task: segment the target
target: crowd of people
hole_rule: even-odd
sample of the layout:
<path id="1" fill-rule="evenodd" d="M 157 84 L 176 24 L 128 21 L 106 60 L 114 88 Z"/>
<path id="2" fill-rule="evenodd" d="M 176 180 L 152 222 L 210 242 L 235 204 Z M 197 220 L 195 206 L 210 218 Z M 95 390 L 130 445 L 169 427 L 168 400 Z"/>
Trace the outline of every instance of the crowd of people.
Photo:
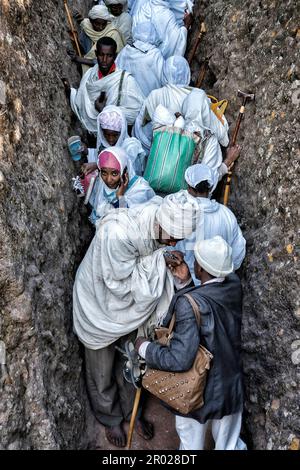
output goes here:
<path id="1" fill-rule="evenodd" d="M 193 1 L 187 0 L 104 0 L 94 3 L 86 19 L 76 10 L 73 15 L 80 29 L 79 39 L 81 54 L 68 50 L 70 58 L 78 67 L 82 77 L 78 89 L 71 87 L 68 81 L 64 81 L 66 94 L 87 138 L 82 154 L 87 161 L 81 165 L 82 177 L 87 178 L 93 173 L 98 175 L 89 197 L 90 221 L 95 227 L 94 237 L 76 275 L 73 296 L 74 329 L 85 350 L 86 384 L 93 412 L 100 423 L 105 426 L 106 437 L 113 446 L 124 447 L 127 439 L 121 423 L 130 419 L 135 391 L 133 385 L 126 381 L 122 372 L 124 360 L 116 346 L 121 347 L 129 340 L 135 342 L 135 348 L 149 367 L 170 371 L 184 371 L 191 367 L 200 343 L 212 353 L 213 360 L 206 387 L 204 405 L 188 415 L 176 414 L 176 430 L 180 439 L 180 449 L 199 450 L 204 448 L 206 430 L 210 424 L 216 449 L 247 449 L 240 437 L 243 397 L 240 345 L 242 302 L 241 282 L 235 271 L 240 267 L 245 256 L 245 240 L 233 212 L 212 198 L 217 185 L 239 155 L 239 146 L 229 147 L 228 124 L 224 115 L 221 122 L 211 109 L 211 103 L 204 90 L 192 87 L 189 64 L 185 58 L 188 31 L 192 22 Z M 166 127 L 185 130 L 186 135 L 197 136 L 199 143 L 197 157 L 184 172 L 184 183 L 179 192 L 159 195 L 144 176 L 153 141 L 153 133 Z M 163 346 L 149 338 L 154 326 L 167 325 L 174 311 L 176 316 L 174 334 L 169 345 Z M 144 439 L 151 439 L 154 425 L 145 420 L 140 406 L 135 428 Z M 202 319 L 199 329 L 190 304 L 182 295 L 190 293 L 200 308 Z"/>

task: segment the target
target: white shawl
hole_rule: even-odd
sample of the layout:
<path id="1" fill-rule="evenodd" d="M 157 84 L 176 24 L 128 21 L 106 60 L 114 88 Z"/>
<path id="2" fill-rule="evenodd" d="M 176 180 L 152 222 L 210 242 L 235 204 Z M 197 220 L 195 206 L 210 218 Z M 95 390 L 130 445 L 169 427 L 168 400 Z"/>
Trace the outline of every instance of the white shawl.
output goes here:
<path id="1" fill-rule="evenodd" d="M 102 91 L 104 91 L 107 99 L 106 104 L 117 104 L 122 71 L 117 69 L 116 71 L 100 79 L 98 76 L 98 64 L 86 72 L 83 76 L 78 90 L 71 88 L 71 92 L 70 101 L 72 109 L 80 121 L 84 128 L 93 133 L 97 134 L 97 120 L 98 112 L 95 108 L 95 101 L 99 96 Z M 143 94 L 135 80 L 129 73 L 125 72 L 123 80 L 122 87 L 120 94 L 120 105 L 126 117 L 128 124 L 133 124 L 144 100 Z"/>
<path id="2" fill-rule="evenodd" d="M 173 294 L 173 283 L 172 276 L 166 267 L 163 254 L 163 249 L 159 249 L 153 233 L 156 213 L 159 206 L 151 201 L 138 211 L 131 209 L 120 209 L 112 212 L 99 222 L 96 234 L 77 272 L 73 293 L 73 307 L 74 329 L 81 342 L 89 349 L 101 349 L 113 343 L 120 337 L 133 331 L 145 323 L 154 312 L 159 323 L 166 313 Z"/>

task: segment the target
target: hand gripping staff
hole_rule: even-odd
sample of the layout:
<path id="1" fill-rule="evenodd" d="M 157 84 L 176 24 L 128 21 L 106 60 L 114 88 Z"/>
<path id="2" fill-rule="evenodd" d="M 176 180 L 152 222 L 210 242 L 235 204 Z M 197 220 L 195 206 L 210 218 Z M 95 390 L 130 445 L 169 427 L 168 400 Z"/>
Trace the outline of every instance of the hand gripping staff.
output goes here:
<path id="1" fill-rule="evenodd" d="M 255 98 L 255 95 L 253 94 L 243 92 L 239 90 L 238 91 L 238 96 L 242 96 L 242 105 L 240 108 L 239 113 L 236 124 L 233 134 L 230 146 L 234 146 L 236 143 L 237 137 L 244 114 L 245 110 L 245 106 L 248 100 L 252 102 Z M 233 171 L 229 170 L 227 176 L 227 177 L 224 194 L 223 204 L 226 206 L 228 205 L 230 186 L 232 176 L 232 172 Z"/>
<path id="2" fill-rule="evenodd" d="M 126 448 L 128 451 L 131 447 L 132 437 L 139 404 L 141 395 L 141 377 L 145 370 L 146 365 L 144 360 L 140 357 L 134 347 L 133 343 L 130 341 L 126 341 L 124 345 L 124 350 L 115 345 L 115 347 L 118 351 L 122 353 L 126 359 L 123 370 L 123 376 L 128 382 L 132 383 L 136 390 L 135 398 L 132 412 L 130 422 Z"/>

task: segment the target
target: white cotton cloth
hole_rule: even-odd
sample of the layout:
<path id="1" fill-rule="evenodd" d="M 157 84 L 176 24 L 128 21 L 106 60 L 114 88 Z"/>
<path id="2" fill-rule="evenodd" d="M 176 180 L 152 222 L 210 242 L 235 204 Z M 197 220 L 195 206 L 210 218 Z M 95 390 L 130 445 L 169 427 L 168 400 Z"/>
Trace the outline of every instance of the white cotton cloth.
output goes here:
<path id="1" fill-rule="evenodd" d="M 164 59 L 160 51 L 156 46 L 158 38 L 155 28 L 150 22 L 138 24 L 133 32 L 134 40 L 133 46 L 128 45 L 117 55 L 116 63 L 119 68 L 129 72 L 133 75 L 140 87 L 144 95 L 148 96 L 151 91 L 162 86 L 162 72 L 164 64 Z"/>
<path id="2" fill-rule="evenodd" d="M 195 198 L 190 195 L 187 191 L 179 191 L 179 192 L 171 194 L 165 197 L 157 212 L 156 218 L 159 224 L 166 233 L 176 239 L 182 239 L 188 237 L 196 228 L 198 224 L 200 215 L 199 208 Z"/>
<path id="3" fill-rule="evenodd" d="M 156 108 L 154 112 L 152 117 L 153 129 L 163 126 L 173 126 L 174 123 L 176 119 L 175 114 L 170 112 L 167 108 L 159 104 Z"/>
<path id="4" fill-rule="evenodd" d="M 128 127 L 127 122 L 124 111 L 121 108 L 114 105 L 109 105 L 104 108 L 102 112 L 98 114 L 97 119 L 97 149 L 104 147 L 110 147 L 110 145 L 105 138 L 103 132 L 103 128 L 114 130 L 113 127 L 115 127 L 112 122 L 114 121 L 113 116 L 115 115 L 119 116 L 118 122 L 121 122 L 120 135 L 115 145 L 118 146 L 122 146 L 123 142 L 128 136 Z M 110 115 L 111 113 L 111 119 Z"/>
<path id="5" fill-rule="evenodd" d="M 196 259 L 200 266 L 213 276 L 217 278 L 220 277 L 225 277 L 233 272 L 232 249 L 226 241 L 218 235 L 208 239 L 200 240 L 195 243 L 194 250 L 194 254 Z"/>
<path id="6" fill-rule="evenodd" d="M 157 31 L 160 41 L 159 49 L 160 49 L 165 59 L 173 55 L 178 55 L 183 56 L 185 53 L 187 41 L 187 29 L 183 26 L 178 26 L 174 13 L 171 10 L 168 3 L 163 0 L 148 0 L 133 14 L 133 28 L 139 23 L 147 21 L 151 21 L 154 25 Z"/>
<path id="7" fill-rule="evenodd" d="M 169 6 L 170 10 L 174 13 L 176 21 L 179 26 L 183 26 L 183 20 L 185 13 L 185 12 L 190 13 L 192 13 L 194 4 L 194 2 L 189 0 L 169 0 Z"/>
<path id="8" fill-rule="evenodd" d="M 122 34 L 125 44 L 131 44 L 132 42 L 132 19 L 130 15 L 126 12 L 123 11 L 121 15 L 117 17 L 112 17 L 114 18 L 112 22 Z"/>
<path id="9" fill-rule="evenodd" d="M 208 183 L 211 189 L 210 192 L 214 192 L 213 191 L 217 185 L 218 181 L 218 172 L 212 169 L 208 166 L 204 164 L 196 164 L 187 168 L 185 172 L 185 180 L 190 187 L 194 188 L 200 183 L 204 181 L 208 181 Z"/>
<path id="10" fill-rule="evenodd" d="M 240 412 L 234 414 L 225 416 L 220 419 L 212 419 L 203 424 L 192 418 L 180 416 L 176 415 L 176 430 L 180 440 L 180 445 L 179 450 L 204 450 L 206 432 L 210 426 L 215 445 L 214 450 L 247 450 L 247 447 L 240 437 L 242 418 L 242 413 Z"/>
<path id="11" fill-rule="evenodd" d="M 173 84 L 179 86 L 185 86 L 189 85 L 191 77 L 190 67 L 187 61 L 184 57 L 174 55 L 170 57 L 165 61 L 163 69 L 163 75 L 162 77 L 163 85 L 169 84 Z"/>
<path id="12" fill-rule="evenodd" d="M 228 132 L 229 127 L 225 116 L 223 116 L 224 122 L 224 126 L 210 108 L 211 102 L 204 91 L 204 90 L 194 88 L 182 105 L 182 113 L 184 116 L 186 123 L 186 129 L 192 133 L 195 132 L 200 132 L 203 137 L 204 130 L 209 130 L 217 139 L 220 144 L 226 147 L 229 143 Z"/>
<path id="13" fill-rule="evenodd" d="M 206 240 L 219 235 L 231 246 L 234 270 L 237 270 L 241 265 L 246 253 L 246 242 L 244 238 L 235 216 L 229 208 L 213 200 L 206 198 L 199 197 L 195 199 L 199 207 L 200 216 L 198 225 L 195 232 L 188 238 L 176 244 L 176 249 L 182 251 L 185 256 L 185 260 L 188 265 L 195 284 L 199 286 L 199 282 L 196 278 L 194 272 L 194 262 L 195 258 L 193 250 L 195 245 L 196 240 Z"/>
<path id="14" fill-rule="evenodd" d="M 93 20 L 96 19 L 101 19 L 109 21 L 113 21 L 114 20 L 114 16 L 110 14 L 106 6 L 104 5 L 95 5 L 88 13 L 88 18 Z"/>
<path id="15" fill-rule="evenodd" d="M 159 104 L 160 104 L 169 110 L 172 115 L 177 112 L 181 112 L 182 104 L 185 99 L 192 89 L 192 87 L 169 84 L 159 89 L 153 90 L 145 101 L 136 119 L 134 130 L 134 134 L 141 142 L 147 154 L 148 154 L 151 146 L 153 134 L 152 122 L 145 125 L 143 125 L 146 116 L 152 121 L 153 119 L 154 113 Z M 222 160 L 222 153 L 221 155 L 221 162 Z"/>
<path id="16" fill-rule="evenodd" d="M 74 329 L 80 341 L 88 348 L 93 350 L 103 348 L 111 344 L 119 338 L 135 330 L 146 322 L 153 313 L 158 325 L 166 314 L 174 291 L 172 276 L 165 263 L 162 249 L 158 249 L 158 245 L 154 238 L 154 226 L 160 197 L 155 202 L 146 204 L 137 211 L 133 209 L 121 209 L 112 211 L 100 221 L 95 235 L 86 254 L 77 271 L 73 292 L 73 309 Z"/>
<path id="17" fill-rule="evenodd" d="M 134 16 L 139 10 L 148 0 L 128 0 L 128 9 L 131 16 Z"/>
<path id="18" fill-rule="evenodd" d="M 145 159 L 146 155 L 141 144 L 137 138 L 133 137 L 128 137 L 123 140 L 122 146 L 126 153 L 128 158 L 131 162 L 135 172 L 137 175 L 142 176 L 144 172 L 145 168 Z"/>
<path id="19" fill-rule="evenodd" d="M 120 207 L 133 207 L 137 205 L 142 204 L 151 199 L 155 196 L 155 193 L 146 180 L 141 177 L 137 177 L 131 160 L 123 147 L 114 146 L 112 147 L 108 147 L 104 150 L 111 152 L 119 162 L 121 175 L 126 167 L 127 169 L 129 181 L 129 185 L 124 195 L 119 201 Z M 94 223 L 115 208 L 111 203 L 111 200 L 114 199 L 117 189 L 113 190 L 107 187 L 99 174 L 99 177 L 94 186 L 89 202 L 93 209 L 91 220 Z"/>
<path id="20" fill-rule="evenodd" d="M 97 134 L 97 120 L 98 112 L 95 108 L 94 102 L 99 96 L 102 91 L 104 91 L 107 99 L 107 105 L 111 104 L 116 105 L 118 100 L 120 80 L 122 75 L 122 71 L 118 69 L 114 72 L 100 79 L 98 76 L 98 64 L 88 70 L 83 76 L 78 90 L 71 88 L 71 92 L 70 101 L 72 109 L 80 121 L 84 128 L 93 133 Z M 125 72 L 120 97 L 120 106 L 126 117 L 128 124 L 132 125 L 136 119 L 137 115 L 141 108 L 144 101 L 144 96 L 137 83 L 134 78 L 127 72 Z"/>

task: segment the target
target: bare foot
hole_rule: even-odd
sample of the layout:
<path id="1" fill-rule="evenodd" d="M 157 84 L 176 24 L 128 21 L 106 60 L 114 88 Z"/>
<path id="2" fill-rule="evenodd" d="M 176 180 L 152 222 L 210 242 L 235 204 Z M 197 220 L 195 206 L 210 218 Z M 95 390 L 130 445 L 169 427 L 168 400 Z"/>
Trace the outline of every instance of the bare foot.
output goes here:
<path id="1" fill-rule="evenodd" d="M 136 420 L 136 424 L 135 426 L 137 434 L 146 440 L 149 440 L 153 438 L 154 432 L 153 424 L 149 422 L 144 419 L 138 419 Z"/>
<path id="2" fill-rule="evenodd" d="M 105 432 L 107 440 L 112 444 L 117 447 L 125 447 L 126 445 L 126 436 L 120 424 L 116 426 L 108 427 L 109 426 L 105 427 Z"/>

